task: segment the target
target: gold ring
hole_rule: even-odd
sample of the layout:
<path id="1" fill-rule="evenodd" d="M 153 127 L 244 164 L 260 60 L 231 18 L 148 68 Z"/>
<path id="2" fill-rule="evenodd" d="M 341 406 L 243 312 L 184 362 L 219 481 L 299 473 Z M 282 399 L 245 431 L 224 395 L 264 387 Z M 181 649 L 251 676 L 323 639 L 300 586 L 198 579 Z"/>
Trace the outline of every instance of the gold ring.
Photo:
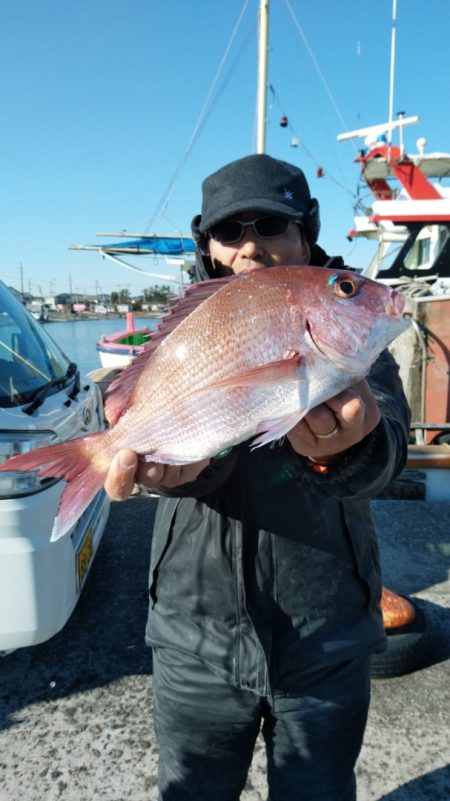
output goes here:
<path id="1" fill-rule="evenodd" d="M 338 425 L 336 424 L 335 426 L 330 432 L 322 434 L 320 433 L 314 433 L 315 437 L 321 439 L 327 439 L 332 437 L 336 434 L 338 433 Z"/>

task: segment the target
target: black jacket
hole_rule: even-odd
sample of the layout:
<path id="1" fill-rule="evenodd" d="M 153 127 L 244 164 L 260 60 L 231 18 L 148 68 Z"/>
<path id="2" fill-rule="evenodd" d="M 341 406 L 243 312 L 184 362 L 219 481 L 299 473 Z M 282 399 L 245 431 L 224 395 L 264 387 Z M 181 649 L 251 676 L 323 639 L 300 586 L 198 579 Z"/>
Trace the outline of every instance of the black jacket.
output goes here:
<path id="1" fill-rule="evenodd" d="M 381 584 L 377 542 L 369 501 L 399 473 L 406 460 L 409 424 L 409 412 L 395 362 L 387 351 L 382 354 L 368 376 L 383 416 L 376 429 L 354 449 L 347 460 L 324 475 L 312 471 L 305 459 L 294 452 L 287 440 L 252 450 L 248 441 L 232 449 L 227 455 L 213 460 L 194 482 L 168 492 L 159 502 L 153 537 L 150 577 L 150 608 L 146 636 L 148 644 L 158 647 L 168 646 L 199 657 L 229 682 L 265 695 L 270 687 L 288 691 L 290 673 L 294 668 L 324 665 L 385 648 L 385 637 L 379 605 Z"/>

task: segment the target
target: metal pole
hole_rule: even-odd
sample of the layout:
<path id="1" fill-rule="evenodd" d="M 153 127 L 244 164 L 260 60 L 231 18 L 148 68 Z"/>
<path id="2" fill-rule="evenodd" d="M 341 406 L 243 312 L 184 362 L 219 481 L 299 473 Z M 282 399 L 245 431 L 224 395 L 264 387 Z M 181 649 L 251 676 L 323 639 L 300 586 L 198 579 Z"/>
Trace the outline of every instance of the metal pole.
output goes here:
<path id="1" fill-rule="evenodd" d="M 266 137 L 267 82 L 267 62 L 268 50 L 269 28 L 269 6 L 270 0 L 260 0 L 259 15 L 258 57 L 258 78 L 257 101 L 257 153 L 265 153 Z"/>
<path id="2" fill-rule="evenodd" d="M 389 105 L 389 116 L 388 145 L 392 145 L 392 135 L 393 113 L 394 87 L 395 61 L 395 47 L 396 25 L 396 0 L 393 0 L 392 20 L 391 43 L 391 52 L 390 75 Z"/>

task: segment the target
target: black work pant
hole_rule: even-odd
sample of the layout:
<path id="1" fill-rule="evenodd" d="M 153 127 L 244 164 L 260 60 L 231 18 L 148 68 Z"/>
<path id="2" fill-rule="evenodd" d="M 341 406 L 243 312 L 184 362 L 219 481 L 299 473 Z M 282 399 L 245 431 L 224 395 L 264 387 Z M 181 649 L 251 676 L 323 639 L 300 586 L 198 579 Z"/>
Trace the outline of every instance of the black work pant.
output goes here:
<path id="1" fill-rule="evenodd" d="M 369 705 L 370 691 L 369 659 L 365 657 L 308 672 L 303 671 L 292 674 L 289 694 L 275 691 L 271 697 L 261 697 L 247 690 L 237 689 L 218 677 L 198 659 L 170 649 L 154 649 L 154 705 L 155 727 L 160 750 L 159 777 L 159 801 L 237 801 L 245 785 L 257 736 L 260 728 L 266 744 L 269 801 L 356 801 L 354 768 L 362 743 Z"/>

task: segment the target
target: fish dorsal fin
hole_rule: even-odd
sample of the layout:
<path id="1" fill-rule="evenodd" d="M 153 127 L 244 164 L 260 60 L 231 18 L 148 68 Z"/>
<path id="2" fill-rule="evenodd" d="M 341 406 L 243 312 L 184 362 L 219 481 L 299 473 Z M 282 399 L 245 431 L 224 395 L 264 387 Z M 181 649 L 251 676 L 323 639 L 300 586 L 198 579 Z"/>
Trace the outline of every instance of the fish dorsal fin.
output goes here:
<path id="1" fill-rule="evenodd" d="M 205 300 L 216 292 L 223 286 L 240 277 L 232 275 L 216 279 L 212 279 L 189 286 L 184 293 L 171 304 L 168 311 L 162 318 L 145 349 L 123 370 L 114 379 L 107 389 L 107 398 L 105 402 L 105 416 L 110 426 L 115 425 L 125 410 L 129 407 L 135 386 L 155 351 L 166 337 L 196 308 Z"/>

